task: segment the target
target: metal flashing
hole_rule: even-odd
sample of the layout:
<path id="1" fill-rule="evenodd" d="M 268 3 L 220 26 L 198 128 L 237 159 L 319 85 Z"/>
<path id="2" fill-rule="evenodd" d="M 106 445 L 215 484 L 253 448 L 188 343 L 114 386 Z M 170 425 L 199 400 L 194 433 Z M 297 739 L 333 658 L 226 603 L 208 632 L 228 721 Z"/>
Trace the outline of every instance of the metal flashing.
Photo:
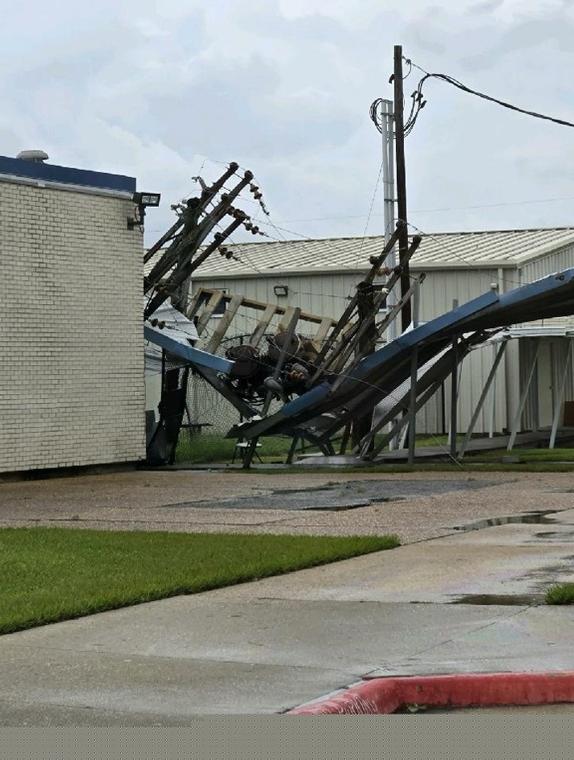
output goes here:
<path id="1" fill-rule="evenodd" d="M 6 178 L 9 182 L 10 178 L 33 180 L 38 183 L 54 184 L 127 193 L 133 193 L 136 188 L 136 179 L 128 176 L 62 166 L 19 159 L 4 156 L 0 156 L 0 178 Z"/>

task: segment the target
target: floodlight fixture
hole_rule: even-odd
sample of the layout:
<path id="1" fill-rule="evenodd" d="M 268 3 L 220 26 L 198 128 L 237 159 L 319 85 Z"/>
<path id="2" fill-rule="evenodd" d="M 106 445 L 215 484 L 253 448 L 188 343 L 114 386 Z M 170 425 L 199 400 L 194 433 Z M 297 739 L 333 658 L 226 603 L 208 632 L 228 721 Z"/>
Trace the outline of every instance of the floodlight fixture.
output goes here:
<path id="1" fill-rule="evenodd" d="M 159 193 L 139 192 L 135 192 L 132 199 L 138 206 L 149 207 L 156 207 L 160 206 L 161 194 Z"/>
<path id="2" fill-rule="evenodd" d="M 136 218 L 128 218 L 127 223 L 128 229 L 133 229 L 138 226 L 143 232 L 144 221 L 147 207 L 157 207 L 160 205 L 161 193 L 138 192 L 134 192 L 132 196 L 132 201 L 137 205 L 137 214 Z"/>

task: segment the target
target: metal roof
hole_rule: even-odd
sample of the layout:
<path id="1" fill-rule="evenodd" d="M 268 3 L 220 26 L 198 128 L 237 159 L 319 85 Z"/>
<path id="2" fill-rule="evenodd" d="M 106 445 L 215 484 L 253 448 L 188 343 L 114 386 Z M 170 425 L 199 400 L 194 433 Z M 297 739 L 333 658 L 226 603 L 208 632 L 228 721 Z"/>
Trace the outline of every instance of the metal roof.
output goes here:
<path id="1" fill-rule="evenodd" d="M 252 277 L 291 273 L 316 274 L 349 271 L 364 271 L 371 255 L 380 253 L 385 242 L 382 235 L 363 238 L 341 238 L 309 239 L 235 244 L 227 246 L 239 257 L 240 261 L 213 255 L 194 273 L 194 280 L 230 277 Z M 574 243 L 574 227 L 537 229 L 423 234 L 421 244 L 411 262 L 414 269 L 496 267 L 519 267 L 527 262 Z"/>

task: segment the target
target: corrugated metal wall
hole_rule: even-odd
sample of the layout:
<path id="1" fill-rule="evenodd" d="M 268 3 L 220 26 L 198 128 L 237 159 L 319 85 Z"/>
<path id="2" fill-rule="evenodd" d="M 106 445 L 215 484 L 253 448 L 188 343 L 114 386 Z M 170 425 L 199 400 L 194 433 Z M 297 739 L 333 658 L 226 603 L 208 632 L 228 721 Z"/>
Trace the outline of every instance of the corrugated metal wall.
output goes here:
<path id="1" fill-rule="evenodd" d="M 488 291 L 493 283 L 497 282 L 498 270 L 475 269 L 471 270 L 435 270 L 428 272 L 421 289 L 420 308 L 421 321 L 428 321 Z M 461 368 L 459 386 L 458 415 L 458 431 L 466 430 L 492 364 L 493 358 L 491 347 L 484 347 L 473 351 L 466 357 Z M 416 425 L 420 432 L 434 433 L 441 432 L 442 418 L 440 393 L 438 393 L 422 410 Z M 504 394 L 498 393 L 495 411 L 495 429 L 500 430 L 506 425 L 506 407 Z M 489 431 L 490 403 L 484 405 L 474 431 L 478 433 Z M 445 413 L 447 424 L 450 419 L 450 380 L 445 385 Z M 497 373 L 496 381 L 499 388 L 505 388 L 505 368 L 502 363 Z"/>
<path id="2" fill-rule="evenodd" d="M 307 311 L 325 316 L 339 317 L 348 302 L 348 298 L 361 278 L 360 274 L 327 274 L 323 275 L 260 277 L 248 278 L 199 280 L 193 283 L 193 292 L 202 287 L 223 289 L 230 293 L 240 293 L 246 297 L 287 306 L 298 306 Z M 435 270 L 428 272 L 424 283 L 421 288 L 420 307 L 420 320 L 427 321 L 452 309 L 455 301 L 461 304 L 487 291 L 498 276 L 497 270 L 474 269 L 470 270 Z M 476 350 L 463 362 L 459 399 L 459 429 L 463 431 L 468 424 L 492 363 L 492 353 L 490 349 Z M 441 393 L 437 394 L 421 411 L 417 425 L 419 433 L 441 433 L 443 413 L 442 414 Z M 229 334 L 250 334 L 256 325 L 256 315 L 253 310 L 239 309 Z M 502 429 L 506 424 L 506 407 L 504 394 L 499 390 L 496 407 L 496 429 Z M 477 423 L 476 432 L 488 431 L 490 408 L 487 403 Z M 286 285 L 290 291 L 288 297 L 277 297 L 273 292 L 274 285 Z M 499 389 L 505 388 L 504 365 L 500 366 L 497 379 Z M 449 406 L 450 393 L 447 382 L 445 391 L 446 403 L 445 414 L 448 421 L 450 415 Z M 210 320 L 215 327 L 217 317 Z"/>
<path id="3" fill-rule="evenodd" d="M 574 267 L 574 244 L 527 264 L 521 269 L 451 269 L 427 271 L 420 298 L 420 320 L 427 321 L 452 309 L 455 302 L 461 304 L 489 290 L 493 284 L 498 284 L 503 292 L 569 267 Z M 335 318 L 340 316 L 361 277 L 359 273 L 258 276 L 251 278 L 229 278 L 198 280 L 193 283 L 193 293 L 200 287 L 219 288 L 265 302 L 274 302 L 286 306 L 298 306 L 306 311 Z M 496 378 L 495 415 L 494 431 L 500 432 L 509 426 L 518 402 L 520 385 L 520 354 L 518 341 L 512 341 L 498 370 Z M 493 347 L 485 347 L 474 351 L 466 358 L 462 366 L 459 399 L 459 432 L 466 429 L 493 362 Z M 420 412 L 417 429 L 420 433 L 441 433 L 443 414 L 440 392 Z M 256 315 L 250 310 L 240 310 L 234 321 L 233 334 L 251 334 L 256 323 Z M 475 428 L 476 433 L 487 432 L 490 425 L 491 405 L 489 396 L 484 406 Z M 448 422 L 450 415 L 450 384 L 448 380 L 445 384 L 445 403 L 444 416 Z M 286 285 L 290 291 L 288 297 L 277 297 L 273 292 L 274 285 Z M 548 352 L 542 353 L 541 363 L 553 360 Z M 544 378 L 548 374 L 541 368 Z"/>
<path id="4" fill-rule="evenodd" d="M 356 283 L 360 281 L 360 275 L 317 275 L 313 276 L 288 276 L 206 280 L 194 281 L 192 289 L 194 293 L 201 287 L 222 289 L 230 293 L 238 293 L 250 298 L 264 302 L 275 303 L 281 306 L 299 307 L 305 311 L 336 318 L 342 313 L 348 302 L 349 295 L 353 293 Z M 256 321 L 256 314 L 251 310 L 240 309 L 233 321 L 232 328 L 227 334 L 240 334 L 253 332 Z M 287 297 L 276 296 L 273 289 L 275 285 L 287 285 L 289 294 Z"/>
<path id="5" fill-rule="evenodd" d="M 531 282 L 564 269 L 574 267 L 574 245 L 571 245 L 526 264 L 521 268 L 522 282 Z"/>

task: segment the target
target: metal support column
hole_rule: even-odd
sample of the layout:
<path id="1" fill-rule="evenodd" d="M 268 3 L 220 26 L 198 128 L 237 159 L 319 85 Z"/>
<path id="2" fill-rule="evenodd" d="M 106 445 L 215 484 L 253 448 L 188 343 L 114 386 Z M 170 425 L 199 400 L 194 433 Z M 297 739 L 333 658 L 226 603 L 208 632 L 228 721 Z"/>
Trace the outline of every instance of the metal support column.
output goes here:
<path id="1" fill-rule="evenodd" d="M 393 102 L 389 100 L 382 100 L 382 148 L 384 217 L 384 237 L 387 242 L 394 228 L 396 193 L 395 186 L 394 157 L 394 121 Z M 397 262 L 396 250 L 394 247 L 389 253 L 384 264 L 391 269 L 395 269 Z M 389 324 L 387 336 L 388 343 L 397 337 L 397 321 L 393 319 Z M 398 300 L 392 288 L 387 297 L 386 304 L 388 310 L 392 310 Z M 396 439 L 392 437 L 389 441 L 389 449 L 396 448 Z M 392 419 L 389 423 L 389 432 L 392 428 Z"/>
<path id="2" fill-rule="evenodd" d="M 540 344 L 540 340 L 536 339 L 536 348 L 527 380 L 526 384 L 522 393 L 516 413 L 512 424 L 511 433 L 507 449 L 509 452 L 513 448 L 521 421 L 523 411 L 528 395 L 534 374 L 537 367 L 538 355 Z"/>
<path id="3" fill-rule="evenodd" d="M 568 375 L 569 367 L 572 361 L 572 356 L 574 343 L 570 339 L 566 357 L 564 369 L 558 394 L 555 403 L 551 433 L 549 444 L 549 448 L 553 449 L 555 446 L 556 439 L 563 399 Z"/>
<path id="4" fill-rule="evenodd" d="M 292 465 L 294 457 L 297 445 L 300 440 L 298 436 L 294 435 L 292 440 L 286 461 L 286 465 Z"/>
<path id="5" fill-rule="evenodd" d="M 418 347 L 414 346 L 411 358 L 410 383 L 409 408 L 408 414 L 409 420 L 409 431 L 408 438 L 409 442 L 408 451 L 408 465 L 414 464 L 416 445 L 416 415 L 417 411 L 416 407 L 417 391 L 418 355 Z"/>
<path id="6" fill-rule="evenodd" d="M 417 278 L 414 282 L 414 287 L 412 300 L 413 310 L 412 320 L 413 328 L 419 327 L 420 307 L 420 289 L 421 279 Z"/>
<path id="7" fill-rule="evenodd" d="M 491 392 L 489 418 L 489 425 L 488 436 L 490 440 L 494 437 L 494 433 L 496 418 L 496 375 L 492 379 Z M 493 354 L 493 365 L 496 360 L 497 354 L 497 350 L 495 345 L 492 346 Z"/>
<path id="8" fill-rule="evenodd" d="M 394 157 L 394 124 L 393 103 L 389 100 L 382 100 L 382 162 L 383 204 L 384 235 L 385 243 L 389 240 L 394 229 L 396 193 L 395 188 Z M 394 269 L 397 263 L 396 250 L 394 247 L 389 253 L 385 261 L 385 266 Z M 389 339 L 392 340 L 397 337 L 396 323 L 392 322 L 389 326 Z M 395 292 L 391 291 L 387 297 L 387 307 L 392 307 L 396 302 Z"/>
<path id="9" fill-rule="evenodd" d="M 454 460 L 456 457 L 456 443 L 458 414 L 457 416 L 458 406 L 458 340 L 456 336 L 452 342 L 452 351 L 451 390 L 450 430 L 449 434 L 450 438 L 450 455 Z"/>
<path id="10" fill-rule="evenodd" d="M 494 381 L 498 367 L 506 349 L 507 341 L 504 341 L 499 348 L 494 361 L 475 409 L 468 427 L 465 438 L 461 446 L 459 453 L 459 459 L 463 458 L 471 438 L 475 426 L 484 403 L 487 397 L 490 388 Z"/>

